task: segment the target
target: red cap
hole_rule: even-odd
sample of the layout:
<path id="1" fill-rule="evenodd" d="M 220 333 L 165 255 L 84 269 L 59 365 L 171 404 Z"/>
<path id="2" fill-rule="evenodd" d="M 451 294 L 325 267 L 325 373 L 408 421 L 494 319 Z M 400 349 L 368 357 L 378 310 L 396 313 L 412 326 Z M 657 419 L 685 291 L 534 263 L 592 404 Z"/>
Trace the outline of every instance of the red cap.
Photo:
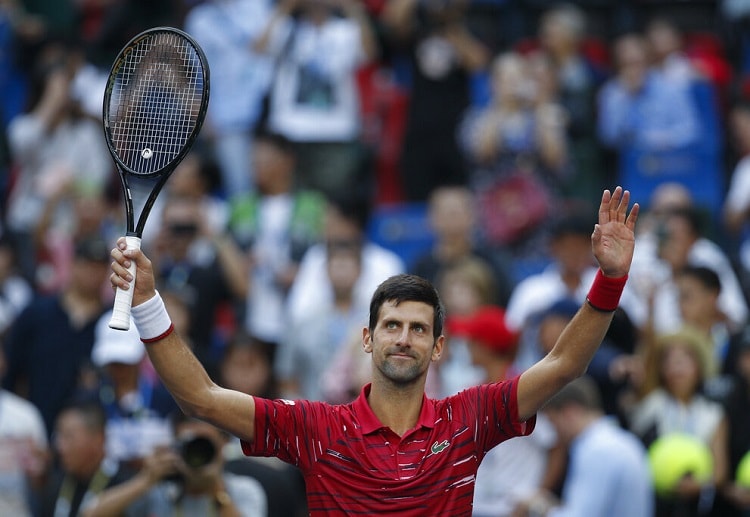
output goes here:
<path id="1" fill-rule="evenodd" d="M 482 307 L 471 315 L 458 317 L 448 317 L 446 323 L 447 330 L 452 334 L 466 338 L 499 353 L 506 353 L 514 350 L 516 345 L 518 336 L 506 326 L 504 310 L 497 306 L 488 305 Z"/>

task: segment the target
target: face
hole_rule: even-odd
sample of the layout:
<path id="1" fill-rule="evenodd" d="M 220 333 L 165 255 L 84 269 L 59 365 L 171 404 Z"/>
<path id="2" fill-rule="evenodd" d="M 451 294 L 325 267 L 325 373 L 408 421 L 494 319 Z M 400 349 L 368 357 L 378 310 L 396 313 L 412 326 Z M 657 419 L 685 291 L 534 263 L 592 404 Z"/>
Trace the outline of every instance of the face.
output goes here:
<path id="1" fill-rule="evenodd" d="M 351 296 L 361 272 L 360 257 L 361 252 L 359 246 L 354 246 L 343 249 L 334 250 L 328 249 L 327 270 L 336 298 L 342 298 Z"/>
<path id="2" fill-rule="evenodd" d="M 687 345 L 679 343 L 669 344 L 664 352 L 663 359 L 661 366 L 661 373 L 665 388 L 675 396 L 692 396 L 698 386 L 699 382 L 700 370 L 695 358 L 691 353 Z"/>
<path id="3" fill-rule="evenodd" d="M 424 382 L 430 362 L 439 360 L 445 339 L 441 335 L 436 341 L 433 337 L 433 324 L 434 312 L 431 306 L 422 302 L 404 301 L 397 306 L 391 301 L 382 304 L 373 333 L 366 327 L 363 332 L 363 346 L 365 351 L 373 354 L 374 379 L 381 378 L 395 385 L 404 386 Z"/>
<path id="4" fill-rule="evenodd" d="M 569 234 L 557 237 L 551 242 L 550 246 L 551 252 L 559 264 L 562 271 L 579 275 L 581 274 L 594 264 L 594 258 L 591 246 L 590 237 L 576 234 Z"/>
<path id="5" fill-rule="evenodd" d="M 93 297 L 100 295 L 104 284 L 110 273 L 110 268 L 109 263 L 101 261 L 96 261 L 78 257 L 73 261 L 71 269 L 71 283 L 76 291 L 87 295 Z"/>
<path id="6" fill-rule="evenodd" d="M 680 312 L 685 322 L 690 323 L 699 323 L 709 318 L 713 318 L 717 312 L 718 294 L 707 288 L 698 280 L 692 276 L 682 275 L 677 281 L 679 297 L 679 304 Z"/>
<path id="7" fill-rule="evenodd" d="M 73 410 L 67 410 L 60 414 L 57 421 L 54 444 L 64 470 L 74 475 L 87 475 L 92 464 L 99 461 L 104 450 L 104 433 L 97 433 L 88 428 L 80 413 Z"/>
<path id="8" fill-rule="evenodd" d="M 272 368 L 267 357 L 258 349 L 247 346 L 237 346 L 232 348 L 221 364 L 221 377 L 227 387 L 250 395 L 263 396 L 270 381 Z"/>
<path id="9" fill-rule="evenodd" d="M 689 223 L 682 217 L 674 216 L 668 218 L 664 223 L 661 229 L 659 245 L 659 257 L 669 263 L 674 270 L 678 270 L 684 266 L 687 262 L 689 253 L 696 239 L 691 230 Z"/>
<path id="10" fill-rule="evenodd" d="M 540 324 L 538 340 L 542 353 L 546 354 L 550 352 L 554 346 L 568 323 L 571 319 L 564 316 L 558 315 L 547 315 Z"/>
<path id="11" fill-rule="evenodd" d="M 179 259 L 185 257 L 189 249 L 191 244 L 198 236 L 200 228 L 200 224 L 201 212 L 199 204 L 184 199 L 172 202 L 165 207 L 162 224 L 164 233 L 164 241 L 166 249 L 170 250 L 171 255 Z"/>
<path id="12" fill-rule="evenodd" d="M 462 189 L 445 189 L 435 194 L 430 207 L 430 219 L 432 227 L 438 235 L 445 237 L 460 237 L 466 239 L 470 237 L 474 223 L 474 216 L 472 208 L 473 198 L 469 191 Z"/>

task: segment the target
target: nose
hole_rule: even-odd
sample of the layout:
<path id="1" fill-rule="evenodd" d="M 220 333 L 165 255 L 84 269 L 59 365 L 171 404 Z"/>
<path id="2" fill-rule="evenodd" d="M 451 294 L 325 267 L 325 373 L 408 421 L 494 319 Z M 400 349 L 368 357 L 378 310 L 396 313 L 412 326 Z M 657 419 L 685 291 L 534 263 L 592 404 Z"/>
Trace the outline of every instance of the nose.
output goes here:
<path id="1" fill-rule="evenodd" d="M 396 346 L 402 347 L 409 346 L 409 330 L 410 330 L 408 326 L 404 326 L 401 331 L 397 337 Z"/>

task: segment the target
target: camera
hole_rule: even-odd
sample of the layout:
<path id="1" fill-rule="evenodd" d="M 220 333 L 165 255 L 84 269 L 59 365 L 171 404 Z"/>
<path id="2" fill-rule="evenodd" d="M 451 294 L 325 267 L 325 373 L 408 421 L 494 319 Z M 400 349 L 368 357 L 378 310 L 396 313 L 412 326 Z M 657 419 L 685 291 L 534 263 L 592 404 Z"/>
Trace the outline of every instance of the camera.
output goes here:
<path id="1" fill-rule="evenodd" d="M 175 444 L 176 449 L 184 462 L 190 469 L 197 469 L 206 466 L 214 460 L 217 454 L 217 450 L 213 442 L 208 438 L 201 436 L 193 436 L 184 440 L 180 440 Z"/>

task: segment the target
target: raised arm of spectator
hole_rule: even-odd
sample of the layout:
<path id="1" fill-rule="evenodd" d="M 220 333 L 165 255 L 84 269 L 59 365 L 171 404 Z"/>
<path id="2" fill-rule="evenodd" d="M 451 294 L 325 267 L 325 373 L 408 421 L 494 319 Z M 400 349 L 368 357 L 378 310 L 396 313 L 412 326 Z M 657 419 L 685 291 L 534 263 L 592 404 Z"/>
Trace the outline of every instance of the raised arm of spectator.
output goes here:
<path id="1" fill-rule="evenodd" d="M 359 27 L 361 43 L 366 62 L 372 61 L 378 58 L 379 54 L 379 49 L 377 41 L 370 17 L 362 4 L 362 0 L 339 0 L 339 4 L 342 11 L 346 16 L 357 23 Z"/>
<path id="2" fill-rule="evenodd" d="M 254 399 L 249 395 L 220 387 L 211 380 L 204 368 L 179 335 L 175 332 L 160 296 L 156 292 L 152 262 L 141 250 L 126 250 L 125 238 L 120 238 L 112 252 L 113 259 L 111 281 L 113 286 L 133 290 L 132 313 L 141 337 L 144 342 L 150 359 L 161 379 L 181 409 L 186 415 L 204 420 L 246 441 L 252 441 L 254 437 L 254 420 L 255 412 Z M 132 279 L 126 269 L 132 260 L 136 265 L 136 277 L 133 288 L 127 282 Z"/>
<path id="3" fill-rule="evenodd" d="M 634 230 L 640 206 L 636 203 L 628 213 L 630 193 L 618 186 L 612 194 L 608 189 L 603 193 L 599 210 L 599 218 L 592 234 L 592 249 L 601 269 L 589 292 L 588 299 L 562 333 L 551 352 L 522 374 L 518 386 L 518 397 L 519 419 L 524 420 L 530 418 L 558 391 L 572 380 L 584 374 L 590 361 L 598 348 L 608 329 L 629 271 L 635 245 Z"/>

